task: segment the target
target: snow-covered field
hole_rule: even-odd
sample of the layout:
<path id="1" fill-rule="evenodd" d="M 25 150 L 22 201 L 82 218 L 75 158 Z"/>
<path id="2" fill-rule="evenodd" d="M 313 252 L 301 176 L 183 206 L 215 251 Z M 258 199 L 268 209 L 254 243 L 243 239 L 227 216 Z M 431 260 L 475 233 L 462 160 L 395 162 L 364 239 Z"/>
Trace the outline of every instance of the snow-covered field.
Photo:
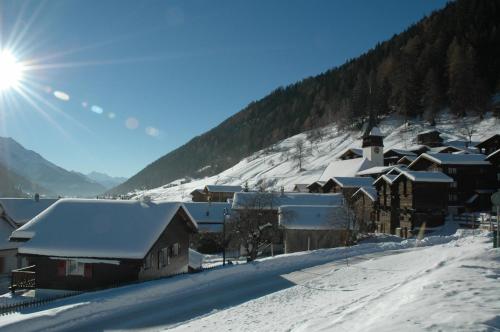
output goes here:
<path id="1" fill-rule="evenodd" d="M 307 140 L 307 133 L 303 133 L 284 140 L 266 149 L 259 151 L 244 159 L 234 166 L 215 176 L 199 179 L 180 185 L 181 179 L 154 189 L 135 193 L 132 197 L 139 198 L 145 194 L 156 200 L 187 201 L 191 200 L 190 194 L 193 190 L 201 188 L 208 184 L 243 185 L 247 182 L 250 188 L 263 185 L 271 189 L 279 190 L 282 186 L 287 190 L 292 190 L 293 186 L 300 183 L 309 184 L 319 180 L 326 167 L 344 150 L 351 147 L 361 148 L 362 131 L 339 131 L 336 125 L 322 128 L 323 138 L 312 142 Z M 476 132 L 472 137 L 472 141 L 480 141 L 500 132 L 500 121 L 489 114 L 482 120 L 473 117 L 456 119 L 444 112 L 437 120 L 436 128 L 440 131 L 445 141 L 466 140 L 462 130 L 464 122 L 472 124 Z M 401 118 L 389 117 L 381 122 L 380 128 L 385 136 L 384 142 L 385 148 L 408 148 L 414 145 L 417 133 L 431 128 L 421 121 L 414 121 L 407 127 Z M 295 143 L 299 139 L 305 140 L 306 146 L 310 152 L 304 159 L 303 171 L 299 171 L 292 157 Z"/>
<path id="2" fill-rule="evenodd" d="M 81 295 L 57 301 L 43 307 L 23 309 L 20 312 L 0 317 L 0 330 L 5 331 L 66 330 L 77 331 L 125 330 L 230 331 L 315 331 L 321 330 L 349 331 L 419 331 L 423 330 L 466 331 L 497 331 L 500 327 L 500 250 L 492 249 L 492 238 L 485 233 L 458 230 L 455 234 L 430 236 L 421 240 L 402 240 L 393 236 L 382 236 L 350 248 L 337 248 L 285 255 L 260 260 L 250 264 L 239 265 Z"/>

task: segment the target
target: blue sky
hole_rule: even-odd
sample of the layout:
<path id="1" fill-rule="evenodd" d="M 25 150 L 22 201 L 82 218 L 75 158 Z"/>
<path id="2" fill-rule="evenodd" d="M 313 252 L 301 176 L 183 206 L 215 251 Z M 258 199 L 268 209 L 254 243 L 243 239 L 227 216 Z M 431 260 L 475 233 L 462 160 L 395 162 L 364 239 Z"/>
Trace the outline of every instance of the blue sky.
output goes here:
<path id="1" fill-rule="evenodd" d="M 95 170 L 118 176 L 130 176 L 163 155 L 213 127 L 254 100 L 258 100 L 276 88 L 322 72 L 358 55 L 417 21 L 425 15 L 444 6 L 445 1 L 431 0 L 408 1 L 258 0 L 177 1 L 161 0 L 136 1 L 124 0 L 56 0 L 46 1 L 0 0 L 1 48 L 10 50 L 19 61 L 27 64 L 23 84 L 30 94 L 24 97 L 12 89 L 3 92 L 0 101 L 0 136 L 9 136 L 62 167 L 87 173 Z M 59 99 L 53 94 L 60 90 Z"/>

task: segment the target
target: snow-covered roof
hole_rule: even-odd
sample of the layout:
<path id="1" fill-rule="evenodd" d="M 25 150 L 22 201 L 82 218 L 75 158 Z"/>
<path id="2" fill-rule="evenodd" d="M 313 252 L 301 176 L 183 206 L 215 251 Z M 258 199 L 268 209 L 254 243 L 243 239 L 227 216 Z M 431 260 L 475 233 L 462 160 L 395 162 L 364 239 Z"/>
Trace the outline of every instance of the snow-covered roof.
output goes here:
<path id="1" fill-rule="evenodd" d="M 348 228 L 347 224 L 348 220 L 345 208 L 342 206 L 324 206 L 284 205 L 279 208 L 279 225 L 287 229 L 308 230 L 343 230 Z"/>
<path id="2" fill-rule="evenodd" d="M 463 150 L 457 147 L 453 146 L 442 146 L 438 147 L 434 147 L 430 149 L 430 152 L 433 153 L 439 153 L 441 152 L 450 149 L 455 151 L 453 152 L 463 151 Z"/>
<path id="3" fill-rule="evenodd" d="M 418 133 L 417 135 L 423 135 L 432 133 L 436 133 L 441 134 L 438 130 L 434 129 L 428 129 L 430 130 L 426 130 Z"/>
<path id="4" fill-rule="evenodd" d="M 339 160 L 331 162 L 327 167 L 321 176 L 319 181 L 327 181 L 334 177 L 354 177 L 359 172 L 367 169 L 371 167 L 375 166 L 375 164 L 369 160 L 365 158 L 355 158 L 353 159 L 343 160 Z"/>
<path id="5" fill-rule="evenodd" d="M 373 179 L 369 177 L 334 177 L 331 179 L 341 187 L 344 188 L 359 188 L 365 186 L 371 186 L 373 182 Z"/>
<path id="6" fill-rule="evenodd" d="M 181 202 L 147 202 L 132 200 L 96 200 L 74 199 L 61 199 L 22 227 L 12 233 L 11 238 L 28 238 L 29 240 L 21 245 L 18 250 L 20 254 L 27 254 L 68 257 L 112 258 L 129 259 L 143 259 L 152 246 L 180 209 L 184 209 L 193 228 L 197 228 L 196 222 L 192 218 Z"/>
<path id="7" fill-rule="evenodd" d="M 379 127 L 373 127 L 370 132 L 369 135 L 370 136 L 382 136 L 382 137 L 384 136 L 381 131 Z"/>
<path id="8" fill-rule="evenodd" d="M 231 204 L 227 203 L 213 202 L 212 203 L 206 202 L 185 202 L 184 205 L 192 217 L 198 225 L 198 231 L 202 233 L 207 232 L 213 233 L 217 233 L 222 232 L 222 224 L 226 215 L 230 215 L 231 211 Z"/>
<path id="9" fill-rule="evenodd" d="M 390 184 L 392 184 L 394 181 L 399 175 L 387 174 L 385 174 L 381 176 L 374 181 L 373 184 L 375 184 L 383 180 Z"/>
<path id="10" fill-rule="evenodd" d="M 397 166 L 394 165 L 390 165 L 392 166 L 379 166 L 371 167 L 355 174 L 358 176 L 361 176 L 378 174 L 385 173 L 391 170 Z"/>
<path id="11" fill-rule="evenodd" d="M 293 188 L 293 191 L 300 192 L 305 192 L 305 193 L 309 192 L 308 186 L 310 185 L 306 184 L 295 184 Z"/>
<path id="12" fill-rule="evenodd" d="M 373 201 L 376 201 L 378 197 L 377 189 L 372 186 L 368 186 L 366 187 L 362 187 L 355 192 L 352 197 L 354 197 L 358 195 L 359 194 L 363 193 Z"/>
<path id="13" fill-rule="evenodd" d="M 398 178 L 403 176 L 409 179 L 414 182 L 430 182 L 449 183 L 454 182 L 452 178 L 441 172 L 419 171 L 402 171 L 398 177 Z"/>
<path id="14" fill-rule="evenodd" d="M 193 269 L 197 270 L 202 268 L 203 260 L 203 254 L 200 253 L 190 248 L 188 250 L 188 266 Z"/>
<path id="15" fill-rule="evenodd" d="M 313 205 L 317 206 L 322 205 L 342 205 L 343 201 L 343 194 L 329 194 L 307 193 L 292 193 L 284 192 L 286 193 L 272 192 L 240 192 L 235 194 L 232 209 L 257 208 L 264 209 L 278 209 L 278 207 L 285 205 Z"/>
<path id="16" fill-rule="evenodd" d="M 194 195 L 196 193 L 205 194 L 205 193 L 204 189 L 197 189 L 193 190 L 190 194 L 190 195 Z"/>
<path id="17" fill-rule="evenodd" d="M 208 192 L 239 192 L 243 190 L 244 189 L 240 186 L 228 185 L 207 185 L 206 188 Z"/>
<path id="18" fill-rule="evenodd" d="M 404 156 L 400 158 L 397 162 L 398 163 L 402 163 L 402 161 L 406 159 L 407 160 L 411 163 L 413 161 L 418 157 L 415 156 Z"/>
<path id="19" fill-rule="evenodd" d="M 351 148 L 353 147 L 343 150 L 337 157 L 339 158 L 348 153 L 351 152 L 351 153 L 360 157 L 362 157 L 363 153 L 363 150 L 360 148 Z"/>
<path id="20" fill-rule="evenodd" d="M 496 139 L 500 139 L 500 135 L 499 134 L 495 134 L 490 137 L 482 141 L 477 144 L 476 143 L 476 147 L 481 147 L 487 144 L 491 141 Z"/>
<path id="21" fill-rule="evenodd" d="M 22 225 L 26 223 L 43 211 L 53 204 L 58 200 L 56 199 L 39 199 L 38 201 L 34 199 L 22 198 L 0 198 L 0 215 L 2 211 L 2 208 L 9 218 L 18 225 Z"/>
<path id="22" fill-rule="evenodd" d="M 410 168 L 415 164 L 421 159 L 426 159 L 441 165 L 488 165 L 490 164 L 486 159 L 485 161 L 486 156 L 482 154 L 460 154 L 438 153 L 424 153 L 409 165 Z"/>
<path id="23" fill-rule="evenodd" d="M 416 156 L 416 154 L 414 152 L 407 150 L 392 148 L 390 148 L 384 151 L 384 156 L 391 151 L 396 153 L 397 154 L 405 156 Z"/>

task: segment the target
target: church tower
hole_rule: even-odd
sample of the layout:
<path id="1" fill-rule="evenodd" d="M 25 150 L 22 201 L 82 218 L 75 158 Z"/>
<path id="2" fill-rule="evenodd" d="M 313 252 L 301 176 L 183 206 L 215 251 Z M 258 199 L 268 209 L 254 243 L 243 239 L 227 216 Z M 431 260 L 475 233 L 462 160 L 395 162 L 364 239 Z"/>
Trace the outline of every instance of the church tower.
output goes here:
<path id="1" fill-rule="evenodd" d="M 363 147 L 363 157 L 371 161 L 376 166 L 384 166 L 383 147 L 384 147 L 383 142 L 383 135 L 378 127 L 373 127 L 370 131 L 363 136 L 362 149 Z"/>

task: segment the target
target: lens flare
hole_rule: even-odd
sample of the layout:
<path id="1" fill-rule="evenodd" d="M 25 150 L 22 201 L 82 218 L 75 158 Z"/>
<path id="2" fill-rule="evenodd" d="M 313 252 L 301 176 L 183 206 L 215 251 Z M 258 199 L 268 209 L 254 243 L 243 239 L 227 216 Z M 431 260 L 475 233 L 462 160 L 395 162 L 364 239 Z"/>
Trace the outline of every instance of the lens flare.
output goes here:
<path id="1" fill-rule="evenodd" d="M 11 52 L 7 50 L 0 51 L 0 91 L 8 89 L 17 87 L 22 79 L 23 77 L 24 66 L 17 60 Z"/>

